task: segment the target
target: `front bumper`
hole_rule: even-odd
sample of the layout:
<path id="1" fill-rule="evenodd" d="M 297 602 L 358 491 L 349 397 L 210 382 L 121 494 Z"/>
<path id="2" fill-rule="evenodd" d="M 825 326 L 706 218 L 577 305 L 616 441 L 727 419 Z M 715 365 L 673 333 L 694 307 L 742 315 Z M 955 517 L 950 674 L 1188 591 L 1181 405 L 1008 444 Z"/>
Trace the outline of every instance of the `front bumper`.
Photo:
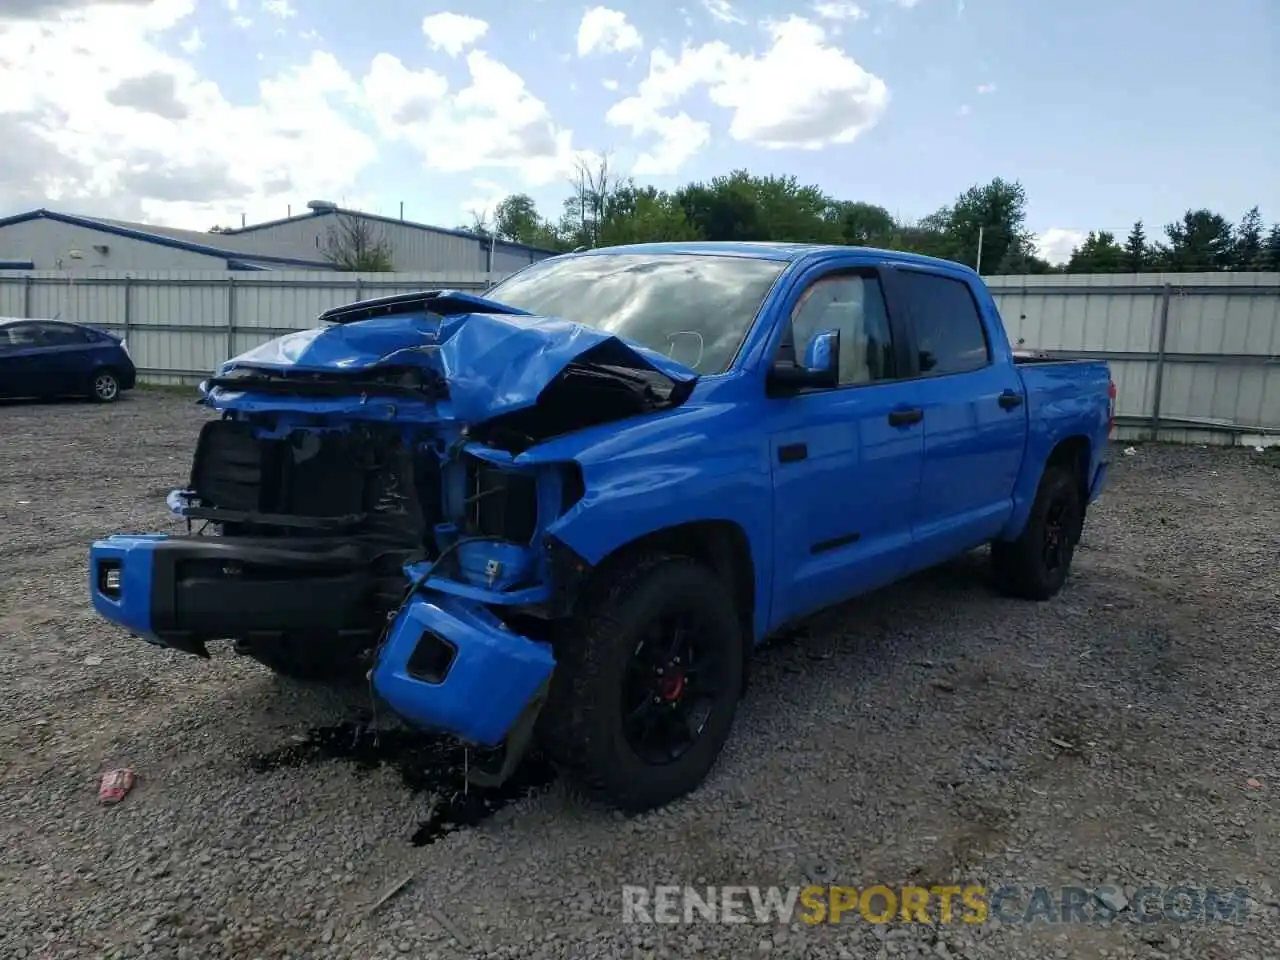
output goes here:
<path id="1" fill-rule="evenodd" d="M 287 634 L 337 639 L 370 632 L 366 611 L 376 585 L 366 554 L 350 543 L 319 538 L 300 540 L 150 535 L 118 535 L 93 543 L 90 552 L 90 590 L 97 613 L 152 643 L 206 656 L 205 642 L 222 638 L 252 640 Z"/>
<path id="2" fill-rule="evenodd" d="M 446 731 L 467 741 L 489 747 L 498 747 L 549 679 L 555 664 L 550 646 L 515 634 L 482 605 L 435 592 L 416 596 L 401 610 L 371 672 L 374 689 L 393 711 L 413 727 Z"/>
<path id="3" fill-rule="evenodd" d="M 317 643 L 362 629 L 375 585 L 366 559 L 351 545 L 323 540 L 293 541 L 147 535 L 119 535 L 95 542 L 90 549 L 90 592 L 97 613 L 151 643 L 207 657 L 206 641 L 225 638 L 257 639 L 283 633 Z M 401 607 L 381 646 L 370 674 L 375 693 L 408 724 L 422 729 L 442 732 L 491 748 L 501 745 L 547 684 L 555 665 L 550 646 L 514 633 L 481 602 L 422 588 Z"/>

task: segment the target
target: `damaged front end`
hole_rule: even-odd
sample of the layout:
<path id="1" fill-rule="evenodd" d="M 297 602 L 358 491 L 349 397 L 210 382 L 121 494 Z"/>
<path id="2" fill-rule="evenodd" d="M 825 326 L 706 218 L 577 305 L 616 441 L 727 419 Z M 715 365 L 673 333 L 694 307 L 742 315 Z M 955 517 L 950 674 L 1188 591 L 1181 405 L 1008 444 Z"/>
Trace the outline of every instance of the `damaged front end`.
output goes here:
<path id="1" fill-rule="evenodd" d="M 97 612 L 150 642 L 206 657 L 208 640 L 231 639 L 240 650 L 290 673 L 343 662 L 367 671 L 377 695 L 406 722 L 500 751 L 499 768 L 509 766 L 523 748 L 555 665 L 547 622 L 558 615 L 557 589 L 565 561 L 553 528 L 587 496 L 576 462 L 525 462 L 518 454 L 546 439 L 602 423 L 670 408 L 686 400 L 697 376 L 688 369 L 602 332 L 560 320 L 527 316 L 480 298 L 444 292 L 367 301 L 324 314 L 327 326 L 282 338 L 227 362 L 202 388 L 203 402 L 222 414 L 201 429 L 187 487 L 169 494 L 169 507 L 189 524 L 187 535 L 117 535 L 91 545 L 91 592 Z"/>

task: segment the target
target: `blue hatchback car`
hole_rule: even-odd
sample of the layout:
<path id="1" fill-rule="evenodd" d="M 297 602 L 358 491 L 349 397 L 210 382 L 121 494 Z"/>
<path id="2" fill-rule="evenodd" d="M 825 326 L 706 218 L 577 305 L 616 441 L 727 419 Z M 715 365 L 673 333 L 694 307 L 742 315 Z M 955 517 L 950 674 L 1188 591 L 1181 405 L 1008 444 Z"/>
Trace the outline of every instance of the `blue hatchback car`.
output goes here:
<path id="1" fill-rule="evenodd" d="M 0 318 L 0 398 L 48 398 L 66 396 L 85 396 L 97 402 L 108 403 L 117 400 L 121 392 L 133 388 L 136 380 L 136 368 L 123 339 L 91 326 L 61 320 Z"/>

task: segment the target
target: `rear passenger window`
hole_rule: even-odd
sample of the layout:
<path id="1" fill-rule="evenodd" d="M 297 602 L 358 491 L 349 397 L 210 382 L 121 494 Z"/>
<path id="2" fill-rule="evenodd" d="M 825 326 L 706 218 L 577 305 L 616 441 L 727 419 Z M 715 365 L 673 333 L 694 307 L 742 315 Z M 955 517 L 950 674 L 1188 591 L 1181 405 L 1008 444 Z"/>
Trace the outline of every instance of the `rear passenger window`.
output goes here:
<path id="1" fill-rule="evenodd" d="M 952 374 L 980 369 L 990 364 L 990 352 L 977 306 L 968 285 L 961 281 L 926 273 L 904 270 L 901 276 L 916 336 L 920 370 L 924 374 Z"/>
<path id="2" fill-rule="evenodd" d="M 66 346 L 88 343 L 89 339 L 85 331 L 75 327 L 52 324 L 45 324 L 39 327 L 44 346 Z"/>

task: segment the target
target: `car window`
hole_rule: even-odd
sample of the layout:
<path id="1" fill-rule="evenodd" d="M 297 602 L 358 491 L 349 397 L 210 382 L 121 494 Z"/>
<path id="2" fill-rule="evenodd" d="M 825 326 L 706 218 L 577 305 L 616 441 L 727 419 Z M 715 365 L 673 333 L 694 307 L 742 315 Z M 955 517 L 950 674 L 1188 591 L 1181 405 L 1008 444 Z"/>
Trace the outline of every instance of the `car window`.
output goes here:
<path id="1" fill-rule="evenodd" d="M 818 333 L 836 329 L 840 333 L 839 384 L 845 386 L 893 379 L 895 375 L 891 331 L 880 282 L 873 276 L 847 274 L 817 279 L 802 295 L 792 312 L 789 336 L 784 334 L 783 351 L 795 350 L 796 359 L 802 359 L 810 340 Z"/>
<path id="2" fill-rule="evenodd" d="M 50 346 L 84 345 L 89 342 L 89 338 L 84 330 L 74 326 L 50 323 L 37 325 L 43 345 Z"/>
<path id="3" fill-rule="evenodd" d="M 595 254 L 544 261 L 507 278 L 485 293 L 485 297 L 543 316 L 561 318 L 631 340 L 705 374 L 723 373 L 732 363 L 763 302 L 787 263 L 765 259 L 685 254 L 618 254 Z"/>
<path id="4" fill-rule="evenodd" d="M 904 270 L 901 274 L 902 284 L 915 332 L 921 373 L 937 375 L 972 371 L 990 364 L 990 352 L 981 318 L 969 285 L 961 281 L 933 274 Z"/>
<path id="5" fill-rule="evenodd" d="M 0 328 L 0 337 L 4 338 L 3 341 L 10 349 L 17 350 L 35 347 L 42 345 L 38 324 L 16 324 Z"/>

